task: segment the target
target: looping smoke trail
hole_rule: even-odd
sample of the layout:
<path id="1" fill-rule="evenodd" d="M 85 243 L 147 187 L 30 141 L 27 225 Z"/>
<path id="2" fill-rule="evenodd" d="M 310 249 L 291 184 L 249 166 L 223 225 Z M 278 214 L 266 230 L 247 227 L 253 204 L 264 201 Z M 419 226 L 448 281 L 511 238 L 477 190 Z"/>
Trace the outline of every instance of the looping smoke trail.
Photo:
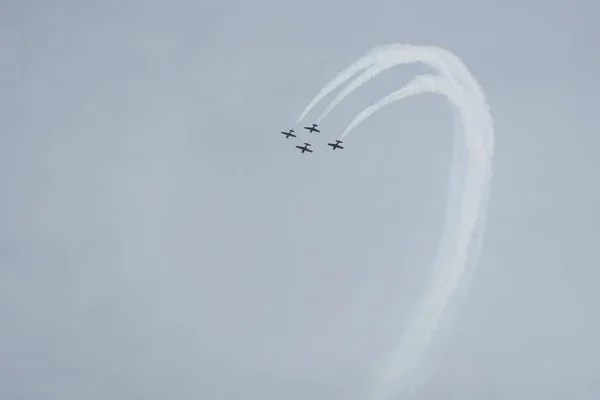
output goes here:
<path id="1" fill-rule="evenodd" d="M 447 81 L 441 77 L 429 74 L 423 74 L 417 76 L 401 89 L 390 94 L 375 104 L 368 107 L 358 114 L 352 122 L 348 126 L 339 138 L 341 140 L 367 118 L 380 109 L 393 102 L 398 101 L 411 96 L 428 92 L 447 93 L 452 102 L 457 103 L 450 94 L 450 89 Z M 355 86 L 354 83 L 359 81 L 361 77 L 347 87 L 357 87 L 360 83 Z"/>
<path id="2" fill-rule="evenodd" d="M 403 88 L 393 93 L 358 114 L 342 134 L 340 140 L 376 111 L 391 103 L 419 93 L 431 92 L 445 95 L 458 108 L 462 135 L 456 130 L 449 187 L 446 220 L 434 263 L 432 284 L 429 292 L 420 303 L 399 343 L 390 353 L 386 367 L 381 373 L 370 397 L 377 399 L 402 391 L 411 391 L 410 385 L 415 383 L 416 367 L 423 355 L 451 298 L 456 292 L 460 283 L 468 283 L 472 278 L 476 268 L 486 224 L 493 148 L 493 124 L 483 92 L 464 64 L 455 56 L 446 50 L 434 47 L 393 44 L 377 47 L 341 73 L 314 98 L 298 120 L 299 121 L 325 96 L 360 71 L 366 70 L 337 96 L 318 120 L 324 119 L 335 106 L 356 89 L 383 71 L 397 65 L 415 62 L 422 62 L 436 70 L 441 76 L 419 75 Z"/>
<path id="3" fill-rule="evenodd" d="M 403 54 L 401 63 L 400 61 L 395 65 L 418 62 L 423 63 L 432 68 L 441 75 L 456 81 L 462 86 L 469 89 L 476 82 L 469 71 L 459 59 L 452 53 L 442 48 L 434 46 L 416 46 L 410 45 L 393 43 L 395 44 L 382 45 L 374 48 L 367 54 L 374 55 L 380 60 L 391 57 L 398 60 L 397 54 Z"/>
<path id="4" fill-rule="evenodd" d="M 298 118 L 297 123 L 304 119 L 309 112 L 325 97 L 339 86 L 362 70 L 367 69 L 352 86 L 340 93 L 328 108 L 318 119 L 318 123 L 323 120 L 336 105 L 355 89 L 380 73 L 394 66 L 418 62 L 423 63 L 432 68 L 441 75 L 466 87 L 477 83 L 468 70 L 453 54 L 442 48 L 431 46 L 417 46 L 402 44 L 389 44 L 375 47 L 349 67 L 341 72 L 316 95 Z M 396 56 L 402 52 L 402 60 Z"/>
<path id="5" fill-rule="evenodd" d="M 454 292 L 462 273 L 460 269 L 467 264 L 469 241 L 473 234 L 473 230 L 449 236 L 464 239 L 462 243 L 445 239 L 448 236 L 444 235 L 438 253 L 434 277 L 433 290 L 413 318 L 413 321 L 400 344 L 392 353 L 388 367 L 381 376 L 372 396 L 377 399 L 392 389 L 394 379 L 401 378 L 399 389 L 407 389 L 404 379 L 408 378 L 428 344 L 432 334 L 450 297 Z M 401 89 L 390 94 L 372 106 L 368 107 L 356 116 L 339 138 L 342 139 L 368 117 L 385 106 L 410 96 L 426 92 L 445 94 L 451 102 L 457 106 L 461 106 L 463 102 L 445 78 L 431 75 L 419 75 Z M 464 254 L 452 257 L 452 252 L 457 249 L 464 250 Z M 448 261 L 455 260 L 454 268 L 448 268 Z M 463 212 L 463 218 L 458 218 L 458 222 L 464 221 L 467 215 Z M 470 204 L 477 208 L 477 201 Z M 472 222 L 469 226 L 473 226 L 477 222 Z M 447 228 L 446 233 L 453 231 Z M 478 153 L 482 150 L 474 150 Z M 457 225 L 454 223 L 448 226 Z"/>
<path id="6" fill-rule="evenodd" d="M 372 66 L 364 70 L 362 74 L 360 75 L 338 94 L 331 103 L 315 121 L 318 124 L 346 97 L 360 86 L 372 79 L 380 73 L 394 66 L 395 65 L 389 62 L 382 61 L 380 62 L 374 62 Z"/>

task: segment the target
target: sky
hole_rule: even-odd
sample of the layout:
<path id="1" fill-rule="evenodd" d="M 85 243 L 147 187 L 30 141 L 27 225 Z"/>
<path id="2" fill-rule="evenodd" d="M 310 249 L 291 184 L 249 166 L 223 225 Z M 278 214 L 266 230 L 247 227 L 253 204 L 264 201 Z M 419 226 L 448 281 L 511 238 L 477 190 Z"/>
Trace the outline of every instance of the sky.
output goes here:
<path id="1" fill-rule="evenodd" d="M 600 68 L 598 45 L 600 3 L 588 0 L 424 1 L 343 2 L 330 0 L 230 2 L 141 0 L 74 1 L 4 0 L 0 2 L 0 253 L 0 398 L 5 399 L 305 399 L 359 399 L 374 381 L 374 372 L 399 339 L 424 288 L 443 226 L 453 124 L 451 107 L 440 95 L 422 95 L 383 109 L 346 137 L 343 151 L 330 152 L 325 143 L 336 138 L 359 111 L 426 70 L 422 65 L 402 66 L 382 74 L 341 103 L 320 126 L 323 133 L 312 138 L 314 153 L 301 155 L 292 147 L 307 136 L 287 140 L 277 132 L 290 129 L 311 98 L 336 74 L 374 46 L 391 43 L 441 46 L 460 57 L 487 94 L 496 137 L 488 223 L 480 265 L 468 295 L 436 331 L 425 361 L 427 377 L 417 392 L 418 399 L 597 399 L 600 395 L 600 325 L 597 242 L 600 236 L 599 117 L 596 109 L 600 80 L 589 76 Z M 326 102 L 308 116 L 307 123 L 324 109 Z"/>

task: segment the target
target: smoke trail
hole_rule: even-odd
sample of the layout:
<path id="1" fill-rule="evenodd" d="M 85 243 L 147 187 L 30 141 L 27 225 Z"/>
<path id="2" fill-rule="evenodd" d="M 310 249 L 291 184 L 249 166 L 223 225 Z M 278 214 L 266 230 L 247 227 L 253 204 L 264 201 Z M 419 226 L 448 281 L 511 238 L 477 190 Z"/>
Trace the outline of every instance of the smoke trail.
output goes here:
<path id="1" fill-rule="evenodd" d="M 333 109 L 338 104 L 346 97 L 360 86 L 372 79 L 380 73 L 394 66 L 394 64 L 389 62 L 372 62 L 373 65 L 368 68 L 352 82 L 341 92 L 336 97 L 315 122 L 320 123 Z"/>
<path id="2" fill-rule="evenodd" d="M 340 93 L 328 108 L 318 119 L 318 123 L 340 102 L 355 89 L 380 73 L 394 66 L 418 62 L 423 63 L 448 79 L 455 80 L 463 86 L 468 87 L 475 82 L 469 71 L 453 54 L 442 48 L 431 46 L 417 46 L 402 44 L 389 44 L 375 47 L 345 70 L 341 72 L 314 97 L 297 120 L 298 124 L 314 108 L 316 104 L 339 86 L 362 70 L 369 68 L 357 80 L 351 87 Z M 402 52 L 403 56 L 401 60 L 394 56 Z"/>
<path id="3" fill-rule="evenodd" d="M 406 390 L 409 383 L 414 383 L 415 377 L 414 369 L 429 343 L 443 312 L 461 280 L 471 281 L 473 271 L 472 264 L 479 255 L 485 220 L 485 208 L 482 214 L 479 208 L 487 206 L 488 175 L 490 158 L 485 155 L 491 155 L 485 147 L 485 141 L 476 134 L 483 133 L 489 125 L 480 126 L 481 130 L 474 129 L 473 122 L 477 120 L 470 114 L 479 110 L 478 104 L 469 103 L 467 93 L 456 93 L 454 85 L 449 85 L 445 78 L 428 75 L 419 75 L 403 88 L 389 95 L 360 113 L 340 136 L 341 140 L 368 117 L 385 106 L 409 96 L 427 92 L 445 94 L 452 103 L 459 107 L 465 126 L 465 139 L 470 162 L 461 185 L 455 186 L 459 183 L 457 175 L 449 177 L 455 181 L 449 191 L 456 193 L 458 189 L 462 189 L 462 195 L 458 197 L 459 204 L 452 200 L 458 198 L 452 193 L 449 197 L 449 212 L 458 207 L 458 219 L 451 220 L 452 213 L 448 213 L 445 233 L 442 238 L 434 265 L 434 280 L 431 291 L 417 310 L 407 331 L 399 344 L 391 353 L 388 366 L 375 387 L 372 398 L 379 398 L 396 390 Z M 461 159 L 455 159 L 453 166 L 457 166 Z M 453 175 L 457 172 L 459 168 L 453 168 Z"/>
<path id="4" fill-rule="evenodd" d="M 450 89 L 446 79 L 429 74 L 423 74 L 417 76 L 401 89 L 390 94 L 375 104 L 368 107 L 358 114 L 339 137 L 340 140 L 344 139 L 347 135 L 368 117 L 385 106 L 393 102 L 398 101 L 410 96 L 428 92 L 448 93 L 449 99 L 455 104 L 454 98 L 450 95 Z M 351 88 L 355 88 L 361 83 L 354 84 L 360 81 L 360 77 L 347 87 Z"/>
<path id="5" fill-rule="evenodd" d="M 422 62 L 436 70 L 441 76 L 420 75 L 403 88 L 389 95 L 376 104 L 366 109 L 355 118 L 341 136 L 340 140 L 369 116 L 385 105 L 418 93 L 429 92 L 444 94 L 458 108 L 463 136 L 456 130 L 449 187 L 446 220 L 444 231 L 434 263 L 432 285 L 429 293 L 422 300 L 401 340 L 389 356 L 387 365 L 374 388 L 370 398 L 379 398 L 403 390 L 410 390 L 409 385 L 416 377 L 415 367 L 426 349 L 445 309 L 461 282 L 468 284 L 472 278 L 476 268 L 486 224 L 493 145 L 493 124 L 483 92 L 464 64 L 456 56 L 442 48 L 393 44 L 377 47 L 339 75 L 337 80 L 326 86 L 305 110 L 299 121 L 326 95 L 361 70 L 368 68 L 335 98 L 319 119 L 323 119 L 335 106 L 354 90 L 383 71 L 397 65 L 415 62 Z"/>
<path id="6" fill-rule="evenodd" d="M 302 113 L 297 119 L 297 123 L 300 123 L 312 109 L 316 104 L 339 86 L 362 70 L 367 68 L 373 64 L 373 53 L 378 50 L 375 48 L 361 58 L 356 61 L 349 67 L 341 72 L 326 85 L 310 102 Z"/>
<path id="7" fill-rule="evenodd" d="M 431 92 L 442 90 L 446 93 L 452 93 L 455 84 L 450 85 L 449 79 L 429 74 L 424 74 L 416 77 L 403 88 L 391 94 L 379 102 L 377 109 L 392 102 L 397 101 L 416 94 Z M 455 224 L 456 215 L 452 213 L 459 200 L 459 194 L 454 188 L 460 187 L 459 183 L 462 177 L 459 171 L 465 167 L 461 157 L 462 145 L 462 136 L 455 134 L 449 182 L 447 190 L 447 205 L 445 214 L 447 219 L 442 236 L 447 236 L 448 229 Z M 352 82 L 335 98 L 323 114 L 325 115 L 330 111 L 344 98 L 360 86 L 394 64 L 395 64 L 388 53 L 385 57 L 379 56 L 379 60 L 384 60 L 383 66 L 379 67 L 375 60 L 374 65 Z M 369 107 L 358 114 L 355 118 L 338 139 L 342 140 L 350 131 L 376 111 L 373 107 Z M 455 132 L 459 131 L 458 125 L 463 121 L 460 115 L 455 115 Z M 441 66 L 439 70 L 444 70 Z M 401 48 L 405 46 L 396 46 Z M 404 57 L 401 62 L 404 63 Z"/>

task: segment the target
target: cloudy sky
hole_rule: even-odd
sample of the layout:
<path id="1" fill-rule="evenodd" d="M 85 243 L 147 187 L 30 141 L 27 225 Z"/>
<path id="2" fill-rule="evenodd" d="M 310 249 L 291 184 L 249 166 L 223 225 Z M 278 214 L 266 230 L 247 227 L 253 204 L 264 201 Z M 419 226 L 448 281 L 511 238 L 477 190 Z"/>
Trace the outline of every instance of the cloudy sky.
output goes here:
<path id="1" fill-rule="evenodd" d="M 461 58 L 487 93 L 495 125 L 496 147 L 488 225 L 480 267 L 468 298 L 436 334 L 427 357 L 428 374 L 418 393 L 421 399 L 597 399 L 600 395 L 600 324 L 597 247 L 600 236 L 599 144 L 598 92 L 600 3 L 589 0 L 444 1 L 440 0 L 347 2 L 329 0 L 228 2 L 141 0 L 76 1 L 0 0 L 0 398 L 5 399 L 316 399 L 359 399 L 373 380 L 374 370 L 398 340 L 423 289 L 441 232 L 452 143 L 452 110 L 441 96 L 423 95 L 384 109 L 347 137 L 345 151 L 329 152 L 324 143 L 336 138 L 358 111 L 399 87 L 425 67 L 413 64 L 384 73 L 347 99 L 321 124 L 323 134 L 313 139 L 314 153 L 301 156 L 278 131 L 295 127 L 296 118 L 325 82 L 375 45 L 397 42 L 442 46 Z"/>

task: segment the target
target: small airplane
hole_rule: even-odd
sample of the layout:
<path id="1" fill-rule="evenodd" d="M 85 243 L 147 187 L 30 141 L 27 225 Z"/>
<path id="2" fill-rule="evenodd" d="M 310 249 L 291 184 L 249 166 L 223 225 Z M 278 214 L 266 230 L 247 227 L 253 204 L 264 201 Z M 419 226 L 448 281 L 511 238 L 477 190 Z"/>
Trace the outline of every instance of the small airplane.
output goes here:
<path id="1" fill-rule="evenodd" d="M 314 151 L 308 148 L 308 147 L 312 145 L 309 143 L 304 143 L 304 146 L 294 146 L 299 149 L 300 149 L 302 154 L 307 151 L 308 152 L 312 153 Z"/>
<path id="2" fill-rule="evenodd" d="M 310 131 L 310 133 L 316 132 L 320 132 L 321 131 L 315 128 L 319 125 L 315 124 L 312 124 L 312 127 L 304 127 L 304 129 L 306 129 Z"/>
<path id="3" fill-rule="evenodd" d="M 332 147 L 332 150 L 335 150 L 336 148 L 343 149 L 345 148 L 343 146 L 339 146 L 341 145 L 339 144 L 343 142 L 339 140 L 336 140 L 336 143 L 328 143 L 328 145 Z"/>
<path id="4" fill-rule="evenodd" d="M 295 137 L 297 136 L 293 134 L 294 130 L 292 129 L 290 129 L 289 132 L 283 132 L 283 131 L 280 133 L 286 136 L 286 138 L 289 138 L 290 136 Z"/>

